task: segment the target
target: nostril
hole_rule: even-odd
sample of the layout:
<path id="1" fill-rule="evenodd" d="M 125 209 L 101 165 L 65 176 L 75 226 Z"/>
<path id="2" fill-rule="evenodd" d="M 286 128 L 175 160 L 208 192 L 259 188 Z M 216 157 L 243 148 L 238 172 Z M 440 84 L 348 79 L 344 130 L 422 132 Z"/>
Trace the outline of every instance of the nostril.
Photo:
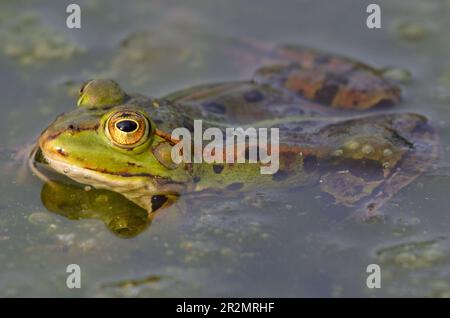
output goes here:
<path id="1" fill-rule="evenodd" d="M 64 149 L 60 147 L 55 147 L 56 152 L 62 156 L 67 157 L 68 155 L 68 153 L 64 151 Z"/>

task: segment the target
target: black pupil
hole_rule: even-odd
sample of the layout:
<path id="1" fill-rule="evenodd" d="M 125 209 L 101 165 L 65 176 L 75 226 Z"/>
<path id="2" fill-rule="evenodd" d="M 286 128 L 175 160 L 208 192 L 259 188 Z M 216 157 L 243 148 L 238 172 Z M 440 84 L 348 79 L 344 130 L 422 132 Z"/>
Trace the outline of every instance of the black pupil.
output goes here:
<path id="1" fill-rule="evenodd" d="M 137 123 L 131 120 L 124 120 L 117 123 L 116 126 L 118 129 L 124 132 L 131 132 L 136 130 L 137 128 Z"/>

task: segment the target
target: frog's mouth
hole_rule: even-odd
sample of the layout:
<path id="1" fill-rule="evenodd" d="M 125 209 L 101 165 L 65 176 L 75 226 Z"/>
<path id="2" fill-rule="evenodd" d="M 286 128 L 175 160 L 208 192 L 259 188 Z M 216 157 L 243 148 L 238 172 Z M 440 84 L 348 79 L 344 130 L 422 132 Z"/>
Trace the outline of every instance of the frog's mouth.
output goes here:
<path id="1" fill-rule="evenodd" d="M 92 169 L 75 165 L 59 158 L 57 154 L 47 151 L 42 147 L 36 147 L 35 153 L 31 160 L 38 163 L 48 171 L 49 170 L 65 176 L 77 182 L 77 183 L 89 185 L 99 189 L 104 189 L 122 193 L 126 192 L 135 191 L 139 189 L 147 189 L 151 184 L 147 179 L 140 176 L 128 176 L 126 177 L 113 175 Z M 40 174 L 35 172 L 41 179 L 48 180 L 45 173 L 40 168 L 39 170 Z"/>

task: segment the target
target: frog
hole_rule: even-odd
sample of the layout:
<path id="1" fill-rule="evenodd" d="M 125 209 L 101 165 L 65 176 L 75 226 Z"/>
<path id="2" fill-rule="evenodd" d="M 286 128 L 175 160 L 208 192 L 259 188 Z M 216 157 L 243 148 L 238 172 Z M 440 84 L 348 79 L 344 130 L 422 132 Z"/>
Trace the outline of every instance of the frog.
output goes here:
<path id="1" fill-rule="evenodd" d="M 92 79 L 82 85 L 75 109 L 60 115 L 42 132 L 30 157 L 30 166 L 40 171 L 37 175 L 45 179 L 45 171 L 62 175 L 78 184 L 116 193 L 146 211 L 149 220 L 182 198 L 192 196 L 231 196 L 260 189 L 287 189 L 300 191 L 305 187 L 316 187 L 340 206 L 348 207 L 352 217 L 366 221 L 383 214 L 382 207 L 401 190 L 430 168 L 438 156 L 439 142 L 437 132 L 423 114 L 397 111 L 394 107 L 402 102 L 402 87 L 384 77 L 380 70 L 354 59 L 296 45 L 252 45 L 251 54 L 261 54 L 252 61 L 258 65 L 250 79 L 198 85 L 171 93 L 159 98 L 126 92 L 117 82 L 111 79 Z M 172 130 L 182 127 L 192 132 L 194 119 L 203 121 L 203 128 L 252 127 L 278 128 L 279 132 L 279 170 L 272 174 L 260 174 L 261 162 L 229 163 L 216 162 L 210 163 L 174 162 L 171 155 L 173 149 L 180 141 L 172 137 Z M 244 147 L 245 157 L 251 151 L 250 147 Z"/>

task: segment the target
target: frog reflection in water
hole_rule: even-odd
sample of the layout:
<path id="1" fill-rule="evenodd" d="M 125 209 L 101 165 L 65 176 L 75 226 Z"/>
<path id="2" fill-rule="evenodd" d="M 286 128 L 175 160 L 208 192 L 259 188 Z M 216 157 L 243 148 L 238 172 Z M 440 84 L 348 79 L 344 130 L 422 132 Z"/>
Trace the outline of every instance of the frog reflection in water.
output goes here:
<path id="1" fill-rule="evenodd" d="M 198 193 L 213 195 L 234 193 L 257 189 L 299 188 L 303 186 L 318 186 L 320 190 L 332 196 L 337 204 L 351 207 L 354 215 L 364 220 L 378 214 L 382 205 L 429 167 L 437 155 L 438 142 L 436 134 L 423 115 L 411 113 L 393 113 L 385 110 L 400 102 L 401 92 L 397 86 L 382 78 L 379 71 L 359 62 L 301 47 L 277 46 L 262 52 L 261 63 L 252 80 L 199 86 L 185 90 L 158 99 L 125 93 L 115 81 L 100 79 L 89 81 L 81 88 L 77 109 L 59 116 L 40 136 L 36 153 L 42 154 L 41 163 L 79 183 L 118 193 L 147 211 L 150 220 L 159 211 L 173 203 L 180 195 Z M 279 171 L 272 175 L 260 174 L 260 163 L 227 164 L 189 163 L 174 164 L 171 159 L 171 149 L 175 142 L 169 138 L 174 128 L 183 127 L 192 130 L 194 119 L 203 119 L 203 129 L 210 127 L 278 127 L 280 136 Z"/>
<path id="2" fill-rule="evenodd" d="M 94 189 L 86 191 L 84 187 L 70 183 L 54 180 L 44 183 L 41 193 L 41 198 L 44 205 L 48 210 L 73 220 L 88 219 L 97 219 L 102 220 L 110 231 L 122 238 L 130 238 L 139 234 L 147 228 L 151 223 L 146 210 L 138 206 L 132 202 L 123 198 L 123 196 L 115 192 L 101 189 Z"/>

